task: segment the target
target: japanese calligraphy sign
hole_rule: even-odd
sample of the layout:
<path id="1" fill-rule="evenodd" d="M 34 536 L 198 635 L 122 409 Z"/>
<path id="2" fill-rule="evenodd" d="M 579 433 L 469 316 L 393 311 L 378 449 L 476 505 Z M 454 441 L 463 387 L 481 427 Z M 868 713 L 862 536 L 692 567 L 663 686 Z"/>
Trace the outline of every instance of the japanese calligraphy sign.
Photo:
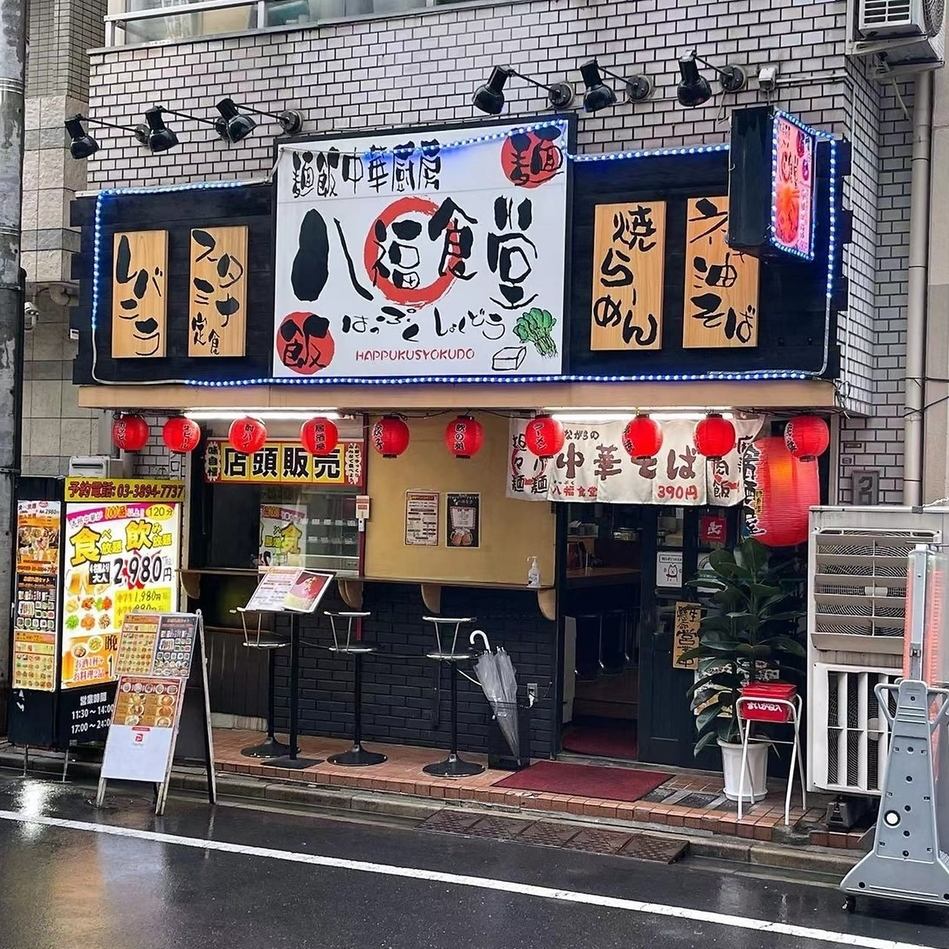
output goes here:
<path id="1" fill-rule="evenodd" d="M 677 601 L 675 605 L 672 658 L 672 666 L 678 669 L 696 669 L 698 665 L 698 659 L 683 660 L 680 656 L 699 645 L 699 630 L 702 613 L 700 605 L 696 603 Z"/>
<path id="2" fill-rule="evenodd" d="M 816 137 L 812 131 L 807 130 L 789 117 L 779 114 L 774 117 L 773 136 L 772 228 L 772 241 L 776 247 L 809 258 L 813 257 L 814 152 Z"/>
<path id="3" fill-rule="evenodd" d="M 168 232 L 163 230 L 114 233 L 113 242 L 112 307 L 112 357 L 117 358 L 136 358 L 165 357 L 166 350 Z"/>
<path id="4" fill-rule="evenodd" d="M 58 501 L 28 500 L 17 502 L 15 585 L 12 648 L 12 688 L 52 691 L 56 688 L 59 589 L 61 505 Z"/>
<path id="5" fill-rule="evenodd" d="M 245 355 L 246 307 L 246 271 L 248 256 L 248 228 L 244 226 L 191 229 L 190 265 L 189 357 L 238 357 Z"/>
<path id="6" fill-rule="evenodd" d="M 757 258 L 731 249 L 727 243 L 729 205 L 727 197 L 710 196 L 690 199 L 687 206 L 686 250 L 683 325 L 683 348 L 716 348 L 757 347 L 758 317 L 759 264 Z"/>
<path id="7" fill-rule="evenodd" d="M 284 146 L 278 165 L 273 375 L 282 377 L 479 376 L 498 377 L 528 374 L 559 374 L 562 367 L 567 179 L 566 124 L 559 122 L 526 130 L 515 126 L 423 131 L 345 138 Z"/>
<path id="8" fill-rule="evenodd" d="M 141 501 L 90 502 L 65 504 L 65 575 L 63 597 L 62 687 L 66 689 L 112 681 L 116 678 L 116 657 L 120 631 L 126 614 L 137 611 L 170 612 L 177 607 L 180 530 L 180 505 L 176 503 Z"/>
<path id="9" fill-rule="evenodd" d="M 360 486 L 364 483 L 364 446 L 360 440 L 342 440 L 330 454 L 323 456 L 312 456 L 297 442 L 268 441 L 261 450 L 252 454 L 237 452 L 226 440 L 209 439 L 205 448 L 205 481 L 211 483 L 316 484 L 321 485 Z"/>
<path id="10" fill-rule="evenodd" d="M 666 203 L 661 201 L 598 205 L 595 210 L 591 328 L 591 350 L 641 350 L 660 349 L 662 345 L 662 318 Z"/>
<path id="11" fill-rule="evenodd" d="M 680 419 L 662 422 L 663 444 L 657 457 L 633 461 L 622 447 L 623 420 L 613 420 L 591 424 L 572 424 L 565 427 L 566 440 L 561 452 L 543 464 L 533 463 L 521 447 L 525 421 L 512 418 L 510 428 L 512 448 L 509 458 L 507 494 L 511 497 L 560 501 L 653 504 L 734 506 L 744 502 L 743 457 L 762 425 L 762 417 L 734 420 L 738 437 L 735 449 L 719 461 L 707 461 L 695 451 L 692 438 L 695 421 Z"/>

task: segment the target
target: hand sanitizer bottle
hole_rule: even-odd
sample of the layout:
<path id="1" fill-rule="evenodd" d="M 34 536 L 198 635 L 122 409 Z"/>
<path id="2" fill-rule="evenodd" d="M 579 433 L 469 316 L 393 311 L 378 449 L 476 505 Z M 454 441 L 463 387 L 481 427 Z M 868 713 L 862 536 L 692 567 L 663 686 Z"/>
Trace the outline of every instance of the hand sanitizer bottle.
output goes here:
<path id="1" fill-rule="evenodd" d="M 530 565 L 527 577 L 527 585 L 531 588 L 540 588 L 540 570 L 538 565 L 536 556 L 532 556 L 528 558 Z"/>

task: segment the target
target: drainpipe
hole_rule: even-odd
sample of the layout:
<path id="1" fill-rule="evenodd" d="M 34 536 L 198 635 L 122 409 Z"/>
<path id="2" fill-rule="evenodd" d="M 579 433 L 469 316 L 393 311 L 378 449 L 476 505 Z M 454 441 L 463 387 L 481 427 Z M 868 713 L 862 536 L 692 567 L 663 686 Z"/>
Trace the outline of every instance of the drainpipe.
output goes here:
<path id="1" fill-rule="evenodd" d="M 933 92 L 933 72 L 927 71 L 919 74 L 915 85 L 911 190 L 911 203 L 907 308 L 903 500 L 905 505 L 918 506 L 922 503 L 925 377 L 926 315 L 927 308 L 932 120 Z"/>

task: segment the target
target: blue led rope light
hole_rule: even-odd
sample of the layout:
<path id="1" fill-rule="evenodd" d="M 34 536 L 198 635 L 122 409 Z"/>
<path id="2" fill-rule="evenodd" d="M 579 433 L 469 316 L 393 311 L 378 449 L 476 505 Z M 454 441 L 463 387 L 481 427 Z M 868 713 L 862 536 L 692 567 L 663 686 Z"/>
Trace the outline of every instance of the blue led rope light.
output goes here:
<path id="1" fill-rule="evenodd" d="M 820 372 L 775 369 L 746 372 L 711 371 L 704 373 L 650 373 L 634 375 L 599 375 L 587 374 L 531 375 L 506 377 L 480 376 L 329 377 L 261 377 L 225 380 L 186 379 L 178 380 L 158 380 L 144 384 L 178 384 L 204 388 L 228 388 L 268 385 L 420 385 L 451 384 L 490 385 L 507 384 L 660 382 L 804 380 L 820 376 Z M 92 379 L 98 383 L 115 385 L 123 383 L 98 378 L 96 374 L 97 357 L 96 334 L 101 284 L 102 209 L 107 198 L 131 194 L 147 194 L 242 187 L 247 183 L 238 181 L 223 181 L 167 186 L 108 189 L 98 192 L 94 213 L 93 288 L 91 312 L 92 360 Z M 710 154 L 729 151 L 729 143 L 591 154 L 564 153 L 567 160 L 577 162 L 609 161 Z M 830 231 L 827 272 L 827 300 L 832 296 L 836 242 L 836 210 L 836 141 L 831 134 L 801 125 L 807 130 L 831 142 Z M 512 134 L 512 128 L 506 127 L 504 131 L 457 141 L 439 148 L 445 150 L 476 145 L 505 138 Z M 425 150 L 420 146 L 411 150 L 399 147 L 365 153 L 375 157 L 388 152 L 400 158 Z M 526 132 L 553 126 L 565 128 L 566 122 L 552 121 L 516 127 L 513 132 Z"/>

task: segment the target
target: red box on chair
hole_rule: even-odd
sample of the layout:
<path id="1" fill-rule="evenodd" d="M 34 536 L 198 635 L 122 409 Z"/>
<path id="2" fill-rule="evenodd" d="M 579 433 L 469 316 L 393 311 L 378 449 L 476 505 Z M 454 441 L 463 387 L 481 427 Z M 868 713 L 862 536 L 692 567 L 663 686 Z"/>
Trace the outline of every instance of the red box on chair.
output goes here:
<path id="1" fill-rule="evenodd" d="M 752 701 L 741 702 L 740 711 L 741 717 L 746 720 L 783 723 L 789 722 L 790 710 L 787 706 L 778 704 L 775 699 L 793 701 L 797 691 L 796 686 L 788 683 L 773 681 L 756 683 L 743 687 L 740 691 L 741 697 Z"/>

